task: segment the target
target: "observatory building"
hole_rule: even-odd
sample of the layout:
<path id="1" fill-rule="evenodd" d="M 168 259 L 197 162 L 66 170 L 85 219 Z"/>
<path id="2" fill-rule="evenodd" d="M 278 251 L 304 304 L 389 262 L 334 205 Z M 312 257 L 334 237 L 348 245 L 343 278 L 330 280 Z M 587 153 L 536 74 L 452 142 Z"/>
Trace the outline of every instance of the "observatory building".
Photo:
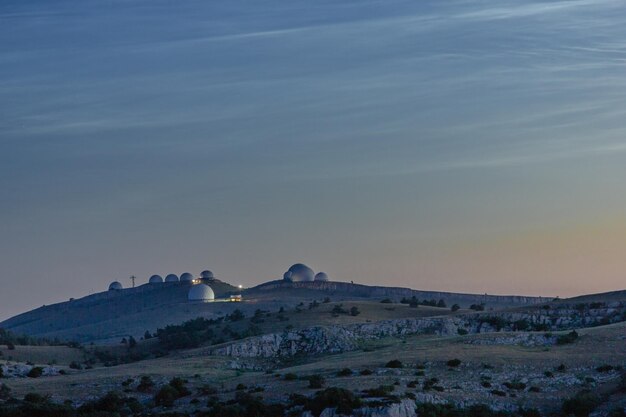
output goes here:
<path id="1" fill-rule="evenodd" d="M 111 283 L 108 288 L 109 291 L 118 290 L 122 290 L 123 288 L 122 284 L 120 282 L 116 281 L 115 281 Z"/>
<path id="2" fill-rule="evenodd" d="M 149 281 L 150 284 L 154 284 L 163 283 L 163 278 L 159 275 L 152 275 L 149 280 Z"/>
<path id="3" fill-rule="evenodd" d="M 291 266 L 287 272 L 285 273 L 283 277 L 285 281 L 294 282 L 309 282 L 314 281 L 315 274 L 313 270 L 304 264 L 299 263 Z"/>
<path id="4" fill-rule="evenodd" d="M 181 282 L 192 282 L 194 279 L 192 274 L 187 272 L 181 274 L 180 279 Z"/>
<path id="5" fill-rule="evenodd" d="M 215 278 L 215 277 L 212 271 L 208 270 L 203 270 L 200 275 L 201 279 L 206 280 L 214 280 Z"/>
<path id="6" fill-rule="evenodd" d="M 320 272 L 316 274 L 314 278 L 315 281 L 320 281 L 325 282 L 329 281 L 329 278 L 327 274 L 323 272 Z"/>
<path id="7" fill-rule="evenodd" d="M 174 274 L 168 274 L 165 278 L 165 282 L 178 282 L 179 280 L 178 276 Z"/>
<path id="8" fill-rule="evenodd" d="M 188 300 L 192 302 L 209 302 L 215 300 L 215 296 L 213 290 L 208 285 L 204 284 L 196 284 L 198 285 L 193 285 L 190 289 L 188 293 Z"/>

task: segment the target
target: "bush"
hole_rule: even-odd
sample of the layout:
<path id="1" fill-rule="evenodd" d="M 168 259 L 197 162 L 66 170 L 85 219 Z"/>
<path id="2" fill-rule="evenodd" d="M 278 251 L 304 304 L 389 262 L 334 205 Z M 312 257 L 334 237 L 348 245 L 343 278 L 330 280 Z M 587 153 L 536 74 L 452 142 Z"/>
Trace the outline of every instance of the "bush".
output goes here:
<path id="1" fill-rule="evenodd" d="M 511 390 L 523 390 L 526 388 L 526 384 L 523 383 L 518 381 L 513 381 L 515 382 L 505 382 L 503 385 L 507 388 Z"/>
<path id="2" fill-rule="evenodd" d="M 137 387 L 137 391 L 145 393 L 150 391 L 155 385 L 150 376 L 142 376 L 140 380 L 140 382 Z"/>
<path id="3" fill-rule="evenodd" d="M 600 398 L 595 394 L 586 390 L 580 392 L 575 396 L 565 400 L 562 406 L 562 410 L 565 415 L 573 415 L 577 417 L 586 417 L 601 403 Z"/>
<path id="4" fill-rule="evenodd" d="M 360 313 L 359 309 L 355 306 L 352 306 L 350 310 L 350 315 L 352 316 L 356 316 L 360 314 Z"/>
<path id="5" fill-rule="evenodd" d="M 451 307 L 451 311 L 454 312 L 458 311 L 459 309 L 460 311 L 460 306 L 457 304 L 453 304 Z"/>
<path id="6" fill-rule="evenodd" d="M 461 360 L 454 358 L 456 359 L 454 359 L 447 361 L 447 366 L 452 367 L 457 367 L 461 364 Z"/>
<path id="7" fill-rule="evenodd" d="M 284 380 L 289 381 L 297 380 L 297 375 L 293 373 L 288 373 L 284 375 Z"/>
<path id="8" fill-rule="evenodd" d="M 382 300 L 381 299 L 380 303 L 387 304 L 391 304 L 394 302 L 390 299 L 388 298 L 386 298 Z"/>
<path id="9" fill-rule="evenodd" d="M 365 376 L 373 374 L 373 373 L 374 372 L 369 369 L 365 369 L 361 371 L 360 370 L 360 375 Z"/>
<path id="10" fill-rule="evenodd" d="M 340 370 L 337 374 L 338 377 L 342 377 L 351 376 L 353 372 L 352 371 L 352 370 L 348 368 L 343 368 L 345 369 Z"/>
<path id="11" fill-rule="evenodd" d="M 556 341 L 557 345 L 561 345 L 573 343 L 577 340 L 579 336 L 577 332 L 574 330 L 569 333 L 564 335 L 560 335 L 558 336 Z"/>
<path id="12" fill-rule="evenodd" d="M 610 365 L 605 364 L 596 368 L 597 372 L 606 373 L 611 371 L 615 369 L 614 367 Z"/>
<path id="13" fill-rule="evenodd" d="M 155 404 L 158 406 L 168 407 L 172 407 L 174 403 L 179 397 L 179 393 L 175 388 L 170 385 L 165 385 L 157 393 L 154 398 Z"/>
<path id="14" fill-rule="evenodd" d="M 305 409 L 310 410 L 314 416 L 319 416 L 324 409 L 329 408 L 336 408 L 336 413 L 350 415 L 353 411 L 353 410 L 361 405 L 361 401 L 350 391 L 342 388 L 332 387 L 321 391 L 316 392 L 312 399 L 305 405 Z"/>
<path id="15" fill-rule="evenodd" d="M 179 395 L 179 399 L 181 397 L 187 396 L 191 394 L 190 390 L 185 386 L 186 381 L 181 378 L 177 377 L 175 377 L 170 380 L 169 385 L 177 391 Z"/>
<path id="16" fill-rule="evenodd" d="M 82 365 L 79 363 L 75 361 L 73 361 L 69 364 L 69 368 L 74 369 L 80 370 L 82 369 Z"/>
<path id="17" fill-rule="evenodd" d="M 472 304 L 470 307 L 471 310 L 478 311 L 484 311 L 485 307 L 485 304 L 483 303 L 479 304 Z"/>
<path id="18" fill-rule="evenodd" d="M 395 359 L 386 363 L 385 367 L 388 368 L 403 368 L 403 365 L 401 361 L 396 359 Z"/>
<path id="19" fill-rule="evenodd" d="M 322 388 L 322 387 L 325 382 L 325 379 L 320 375 L 316 374 L 308 377 L 309 384 L 309 388 L 316 389 Z"/>
<path id="20" fill-rule="evenodd" d="M 459 335 L 463 336 L 468 334 L 468 331 L 467 330 L 462 328 L 458 328 L 457 331 L 458 335 Z"/>
<path id="21" fill-rule="evenodd" d="M 492 394 L 497 396 L 504 397 L 506 396 L 506 393 L 500 390 L 492 390 L 491 393 Z"/>
<path id="22" fill-rule="evenodd" d="M 440 299 L 437 303 L 437 307 L 444 308 L 446 308 L 446 304 L 444 300 L 442 299 Z"/>
<path id="23" fill-rule="evenodd" d="M 2 383 L 1 385 L 0 383 L 0 400 L 8 400 L 11 396 L 10 394 L 11 390 L 6 384 Z M 1 371 L 1 367 L 0 369 Z"/>
<path id="24" fill-rule="evenodd" d="M 42 376 L 43 372 L 43 368 L 41 367 L 34 367 L 28 372 L 27 377 L 34 378 L 38 378 Z"/>

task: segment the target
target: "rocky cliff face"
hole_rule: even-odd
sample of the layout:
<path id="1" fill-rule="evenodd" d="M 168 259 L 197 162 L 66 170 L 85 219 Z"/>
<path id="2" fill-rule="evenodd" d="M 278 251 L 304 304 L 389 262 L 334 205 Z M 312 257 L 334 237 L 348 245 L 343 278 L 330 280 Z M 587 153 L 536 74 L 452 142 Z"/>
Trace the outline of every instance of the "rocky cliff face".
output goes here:
<path id="1" fill-rule="evenodd" d="M 299 354 L 335 353 L 356 350 L 362 341 L 384 338 L 420 334 L 433 334 L 441 336 L 451 336 L 461 334 L 489 333 L 502 331 L 511 332 L 522 330 L 531 330 L 556 331 L 611 323 L 626 320 L 626 303 L 616 302 L 608 305 L 563 305 L 558 308 L 528 310 L 530 311 L 473 314 L 450 317 L 439 317 L 389 320 L 372 323 L 356 324 L 345 326 L 313 327 L 301 330 L 294 330 L 254 337 L 223 346 L 210 349 L 205 353 L 238 357 L 264 357 L 293 356 Z M 556 338 L 551 336 L 523 333 L 519 335 L 503 337 L 493 343 L 506 344 L 520 344 L 530 346 L 555 344 Z"/>

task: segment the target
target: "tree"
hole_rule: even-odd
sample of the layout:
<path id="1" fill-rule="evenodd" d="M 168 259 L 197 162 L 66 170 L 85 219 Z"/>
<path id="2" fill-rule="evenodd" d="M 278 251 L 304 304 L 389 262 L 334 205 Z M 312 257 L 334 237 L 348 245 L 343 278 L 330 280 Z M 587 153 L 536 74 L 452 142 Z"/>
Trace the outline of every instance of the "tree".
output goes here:
<path id="1" fill-rule="evenodd" d="M 440 299 L 437 303 L 437 307 L 444 308 L 446 307 L 446 304 L 444 300 L 442 299 Z"/>
<path id="2" fill-rule="evenodd" d="M 147 340 L 152 338 L 152 335 L 147 329 L 144 334 L 144 340 Z"/>
<path id="3" fill-rule="evenodd" d="M 352 316 L 356 316 L 360 314 L 358 307 L 354 306 L 350 308 L 350 315 Z"/>
<path id="4" fill-rule="evenodd" d="M 416 296 L 414 296 L 409 300 L 409 304 L 408 302 L 410 308 L 418 308 L 419 302 L 419 301 Z"/>
<path id="5" fill-rule="evenodd" d="M 130 336 L 128 340 L 128 347 L 132 349 L 133 348 L 137 346 L 137 343 L 134 337 L 132 336 Z"/>
<path id="6" fill-rule="evenodd" d="M 315 374 L 317 375 L 312 375 L 308 377 L 309 383 L 309 388 L 317 389 L 322 388 L 323 384 L 324 384 L 325 380 L 321 375 Z"/>
<path id="7" fill-rule="evenodd" d="M 461 307 L 457 304 L 453 304 L 451 308 L 451 311 L 454 312 L 458 311 L 460 308 Z"/>

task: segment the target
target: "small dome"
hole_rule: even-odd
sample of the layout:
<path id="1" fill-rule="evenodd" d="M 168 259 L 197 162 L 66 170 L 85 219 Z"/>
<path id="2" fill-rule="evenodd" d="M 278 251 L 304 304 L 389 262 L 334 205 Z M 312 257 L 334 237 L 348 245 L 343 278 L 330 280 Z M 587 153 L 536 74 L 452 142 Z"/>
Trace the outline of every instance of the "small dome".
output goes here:
<path id="1" fill-rule="evenodd" d="M 329 281 L 329 278 L 327 274 L 323 272 L 320 272 L 316 274 L 314 278 L 315 281 Z"/>
<path id="2" fill-rule="evenodd" d="M 116 281 L 115 281 L 111 283 L 108 288 L 109 291 L 116 290 L 122 290 L 123 288 L 122 284 L 120 282 Z"/>
<path id="3" fill-rule="evenodd" d="M 292 275 L 293 275 L 291 271 L 288 271 L 284 273 L 283 278 L 286 281 L 292 281 Z"/>
<path id="4" fill-rule="evenodd" d="M 194 279 L 192 274 L 187 272 L 184 273 L 180 275 L 180 281 L 193 281 Z"/>
<path id="5" fill-rule="evenodd" d="M 165 282 L 178 282 L 179 280 L 178 276 L 174 274 L 168 274 L 165 278 Z"/>
<path id="6" fill-rule="evenodd" d="M 212 271 L 208 270 L 204 270 L 206 271 L 202 271 L 200 275 L 202 279 L 214 279 L 214 275 Z"/>
<path id="7" fill-rule="evenodd" d="M 198 285 L 193 285 L 190 289 L 188 293 L 188 301 L 204 301 L 202 302 L 210 301 L 214 301 L 215 297 L 213 290 L 208 285 L 204 284 L 196 284 Z"/>
<path id="8" fill-rule="evenodd" d="M 163 278 L 159 275 L 152 275 L 149 280 L 149 283 L 152 284 L 161 283 L 163 282 Z"/>
<path id="9" fill-rule="evenodd" d="M 287 272 L 291 272 L 290 280 L 293 282 L 299 282 L 306 281 L 304 282 L 314 281 L 314 276 L 315 274 L 313 270 L 304 264 L 299 263 L 292 265 Z"/>

